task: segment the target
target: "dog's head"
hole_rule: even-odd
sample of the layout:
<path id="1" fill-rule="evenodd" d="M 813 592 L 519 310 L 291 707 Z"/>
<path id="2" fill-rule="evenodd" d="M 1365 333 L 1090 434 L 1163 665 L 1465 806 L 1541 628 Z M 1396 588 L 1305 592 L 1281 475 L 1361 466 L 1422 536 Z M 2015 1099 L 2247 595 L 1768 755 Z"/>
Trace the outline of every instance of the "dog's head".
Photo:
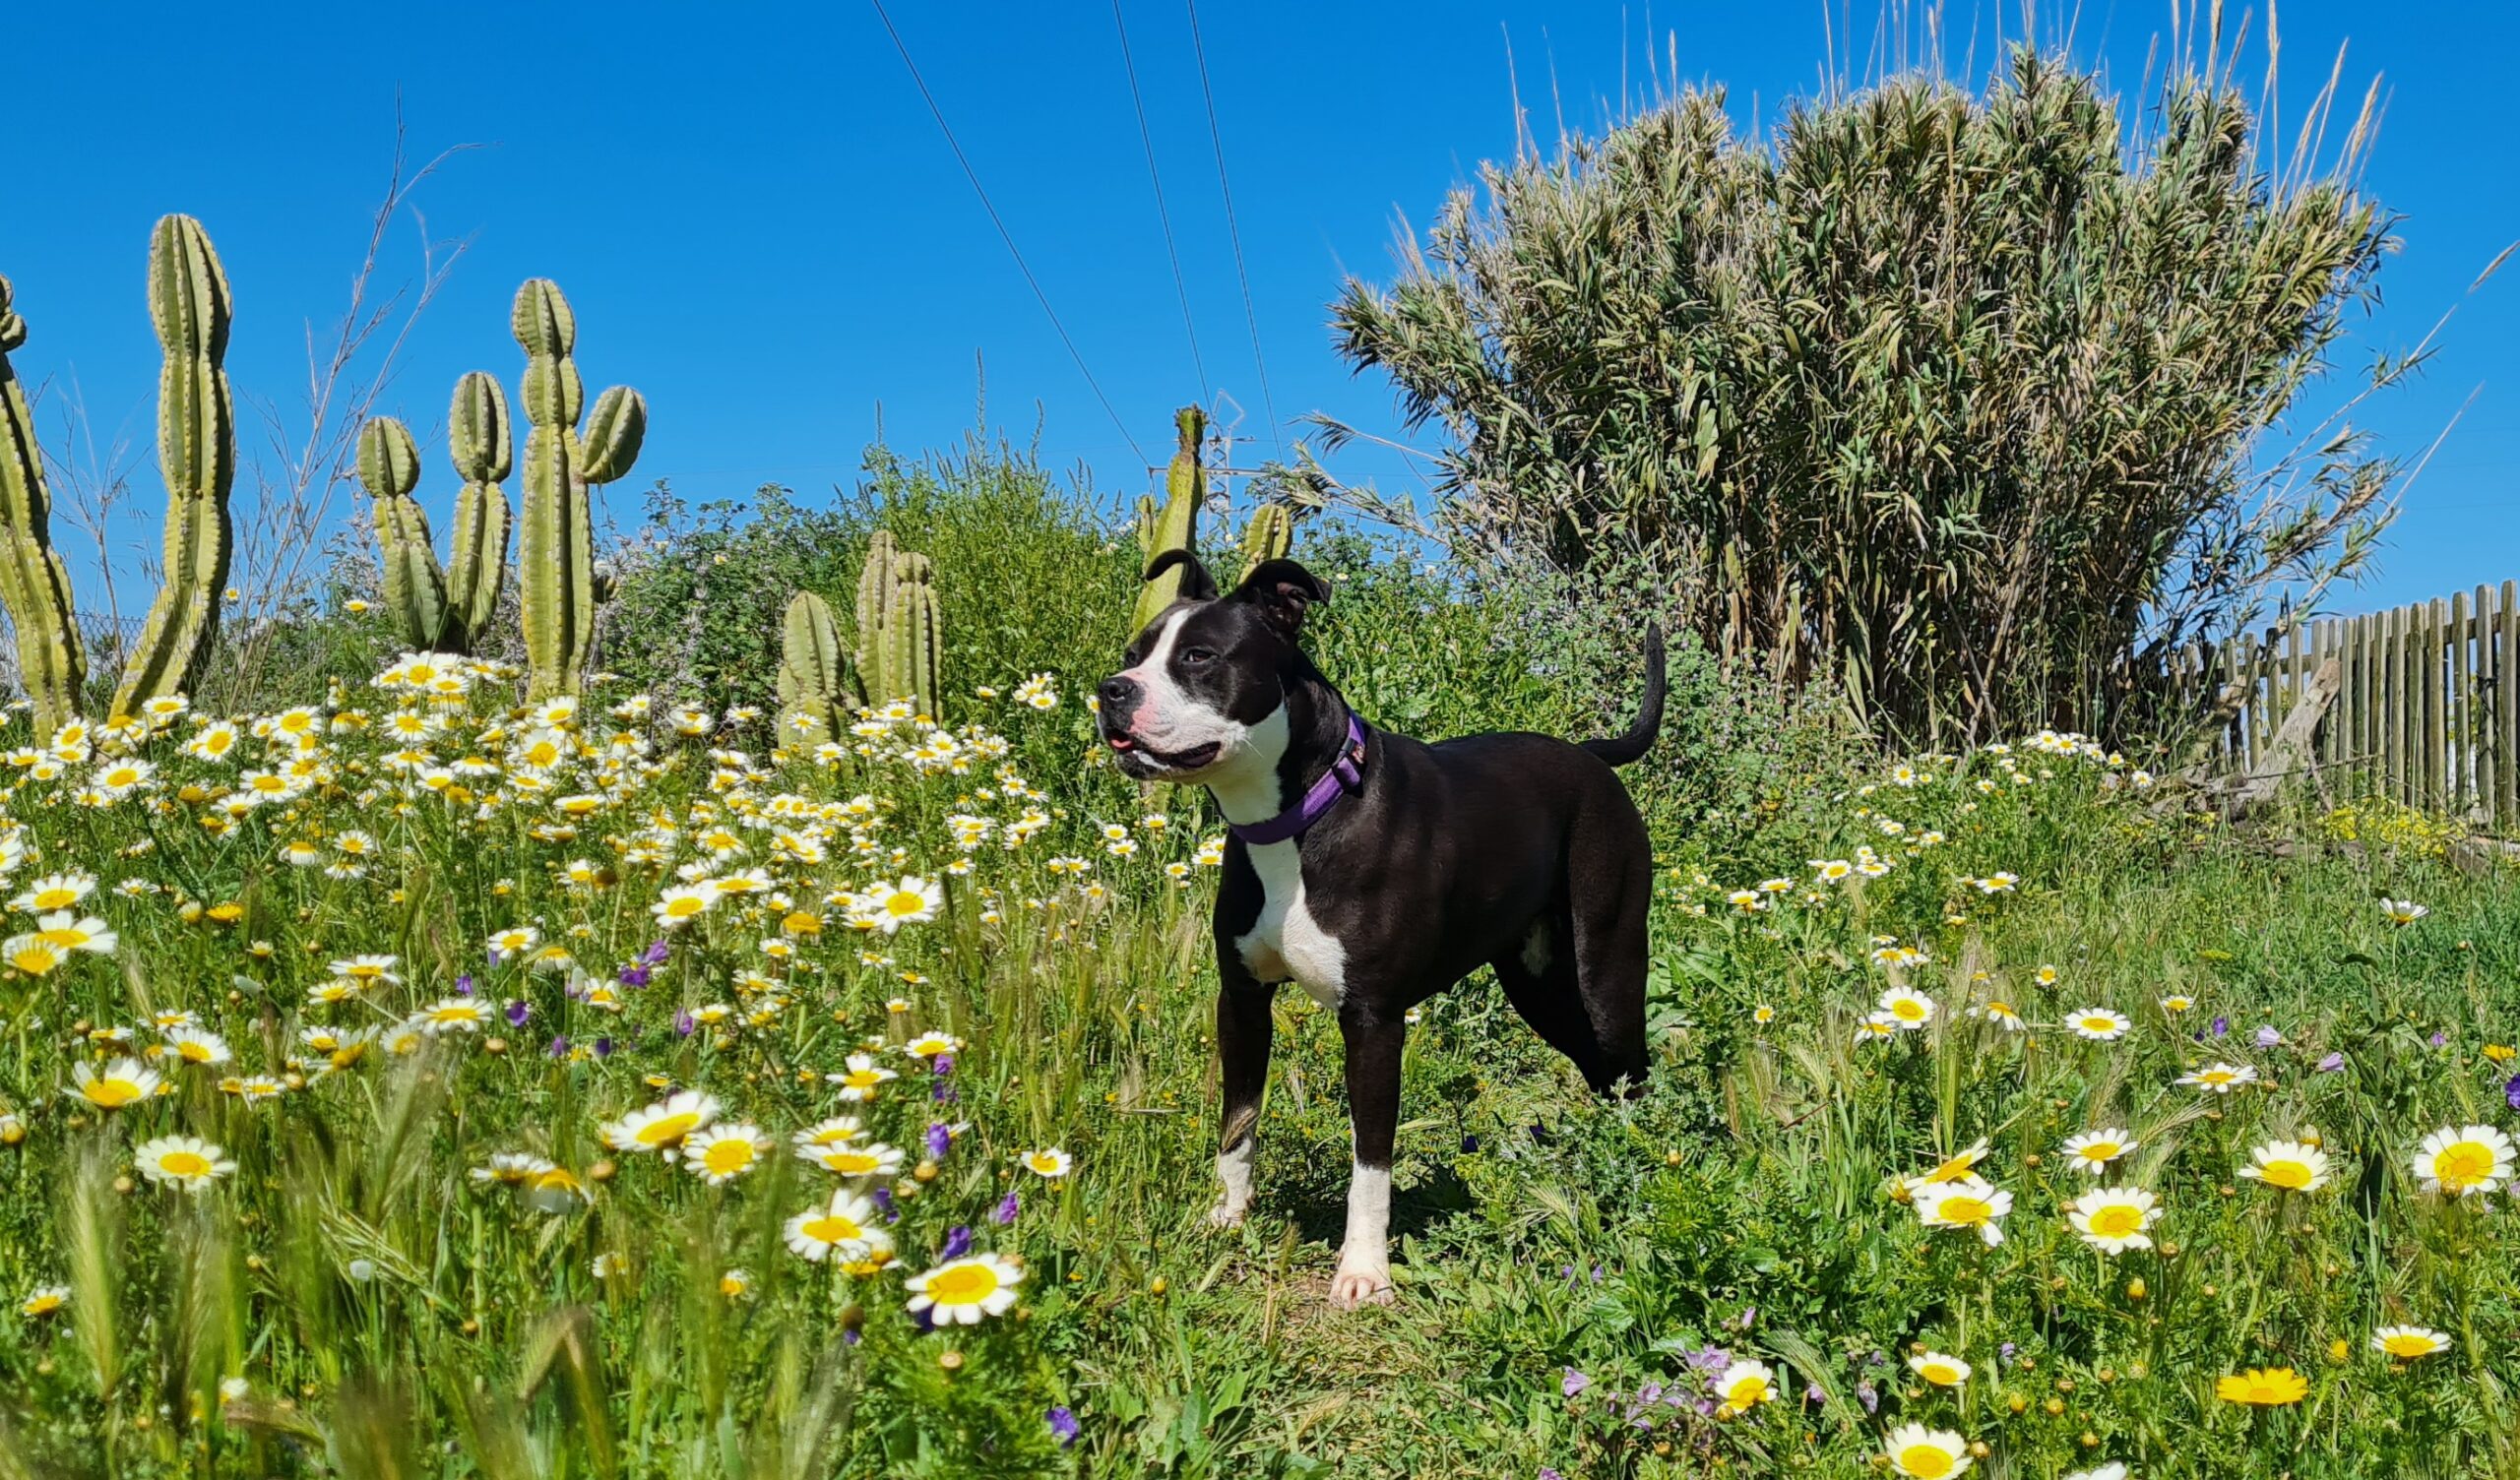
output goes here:
<path id="1" fill-rule="evenodd" d="M 1123 771 L 1138 779 L 1199 781 L 1258 760 L 1272 766 L 1285 745 L 1285 707 L 1291 684 L 1307 670 L 1296 645 L 1308 607 L 1329 599 L 1326 585 L 1292 559 L 1273 559 L 1256 566 L 1231 592 L 1221 595 L 1213 578 L 1192 553 L 1173 549 L 1157 557 L 1145 575 L 1150 582 L 1177 566 L 1183 571 L 1182 595 L 1138 634 L 1125 652 L 1126 668 L 1099 685 L 1099 729 Z"/>

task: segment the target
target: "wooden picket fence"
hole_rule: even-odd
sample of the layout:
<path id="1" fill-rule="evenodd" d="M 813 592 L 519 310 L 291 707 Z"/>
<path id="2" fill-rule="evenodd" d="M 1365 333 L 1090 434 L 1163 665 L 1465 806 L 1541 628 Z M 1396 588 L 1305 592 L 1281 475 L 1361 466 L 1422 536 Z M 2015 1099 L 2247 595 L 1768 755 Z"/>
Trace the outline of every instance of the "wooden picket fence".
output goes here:
<path id="1" fill-rule="evenodd" d="M 2237 709 L 2221 741 L 2222 762 L 2236 772 L 2270 763 L 2269 751 L 2288 713 L 2309 693 L 2320 668 L 2332 657 L 2340 666 L 2338 687 L 2311 742 L 2309 755 L 2321 771 L 2358 777 L 2364 790 L 2413 806 L 2461 815 L 2491 833 L 2520 833 L 2520 581 L 2371 614 L 2312 621 L 2221 649 L 2191 648 L 2179 658 L 2182 672 L 2200 694 L 2218 693 Z"/>

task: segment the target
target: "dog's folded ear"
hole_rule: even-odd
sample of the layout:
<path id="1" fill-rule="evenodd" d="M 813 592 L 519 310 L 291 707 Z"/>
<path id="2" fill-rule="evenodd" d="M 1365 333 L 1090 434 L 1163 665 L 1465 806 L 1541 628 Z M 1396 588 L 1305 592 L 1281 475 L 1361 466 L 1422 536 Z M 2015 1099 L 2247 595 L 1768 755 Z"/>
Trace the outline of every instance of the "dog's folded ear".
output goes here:
<path id="1" fill-rule="evenodd" d="M 1148 565 L 1142 578 L 1142 583 L 1151 583 L 1177 566 L 1183 569 L 1183 580 L 1180 593 L 1185 599 L 1212 600 L 1219 598 L 1219 589 L 1213 577 L 1194 552 L 1183 548 L 1171 548 L 1159 553 Z"/>
<path id="2" fill-rule="evenodd" d="M 1291 640 L 1299 635 L 1308 607 L 1330 600 L 1329 586 L 1292 559 L 1277 558 L 1261 562 L 1246 576 L 1228 599 L 1253 605 L 1269 624 Z"/>

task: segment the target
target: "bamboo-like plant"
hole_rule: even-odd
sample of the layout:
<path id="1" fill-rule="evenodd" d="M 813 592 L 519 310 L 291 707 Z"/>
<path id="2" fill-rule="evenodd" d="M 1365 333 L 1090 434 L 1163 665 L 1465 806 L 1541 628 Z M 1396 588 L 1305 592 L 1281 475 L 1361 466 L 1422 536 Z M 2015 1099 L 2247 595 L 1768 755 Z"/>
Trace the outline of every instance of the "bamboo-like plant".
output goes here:
<path id="1" fill-rule="evenodd" d="M 2388 218 L 2356 178 L 2373 123 L 2368 102 L 2324 174 L 2305 167 L 2335 111 L 2334 84 L 2315 100 L 2298 146 L 2260 138 L 2211 57 L 2168 84 L 2153 121 L 2135 135 L 2097 78 L 2024 48 L 1980 95 L 1921 77 L 1797 105 L 1770 143 L 1735 136 L 1719 92 L 1689 92 L 1558 154 L 1485 166 L 1479 191 L 1456 193 L 1388 289 L 1351 279 L 1333 310 L 1347 357 L 1390 374 L 1412 421 L 1436 425 L 1448 443 L 1437 484 L 1443 532 L 1473 558 L 1580 571 L 1641 565 L 1654 591 L 1718 653 L 1800 682 L 1836 684 L 1861 714 L 1918 738 L 1965 739 L 2039 723 L 2113 726 L 2160 696 L 2165 654 L 2255 623 L 2271 602 L 2352 573 L 2370 554 L 2400 465 L 2332 421 L 2287 452 L 2257 445 L 2319 371 L 2389 244 Z"/>

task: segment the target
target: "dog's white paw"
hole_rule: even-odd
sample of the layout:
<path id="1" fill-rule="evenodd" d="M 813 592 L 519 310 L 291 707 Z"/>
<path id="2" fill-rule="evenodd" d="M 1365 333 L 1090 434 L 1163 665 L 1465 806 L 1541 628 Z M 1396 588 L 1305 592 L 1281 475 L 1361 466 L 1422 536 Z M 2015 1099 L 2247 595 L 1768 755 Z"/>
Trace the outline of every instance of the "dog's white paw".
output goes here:
<path id="1" fill-rule="evenodd" d="M 1331 1282 L 1330 1301 L 1339 1310 L 1353 1310 L 1366 1304 L 1389 1305 L 1396 1299 L 1396 1291 L 1391 1280 L 1387 1264 L 1343 1262 Z"/>
<path id="2" fill-rule="evenodd" d="M 1222 1200 L 1206 1213 L 1206 1222 L 1211 1228 L 1224 1229 L 1239 1228 L 1245 1219 L 1246 1207 L 1234 1203 L 1228 1200 Z"/>

